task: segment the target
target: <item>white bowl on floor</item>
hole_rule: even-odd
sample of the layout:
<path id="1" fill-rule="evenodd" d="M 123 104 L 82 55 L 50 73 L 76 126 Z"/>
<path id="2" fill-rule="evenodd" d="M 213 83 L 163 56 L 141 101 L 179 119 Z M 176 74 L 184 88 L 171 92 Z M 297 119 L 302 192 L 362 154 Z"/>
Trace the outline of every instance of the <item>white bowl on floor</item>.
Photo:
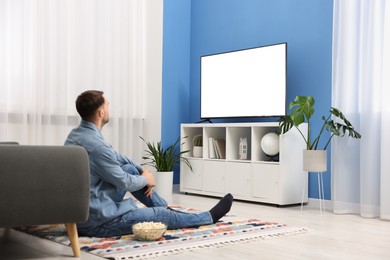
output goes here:
<path id="1" fill-rule="evenodd" d="M 145 240 L 152 241 L 160 239 L 164 234 L 167 228 L 168 227 L 164 224 L 160 222 L 142 222 L 133 225 L 132 228 L 133 233 L 137 239 L 141 240 Z"/>

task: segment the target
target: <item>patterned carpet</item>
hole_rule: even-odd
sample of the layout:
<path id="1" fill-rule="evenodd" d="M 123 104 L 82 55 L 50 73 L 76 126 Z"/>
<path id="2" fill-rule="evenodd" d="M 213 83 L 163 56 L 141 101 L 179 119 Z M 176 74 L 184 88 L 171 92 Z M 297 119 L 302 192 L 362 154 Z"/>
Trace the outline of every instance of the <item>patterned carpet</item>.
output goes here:
<path id="1" fill-rule="evenodd" d="M 226 215 L 221 222 L 211 225 L 174 230 L 167 230 L 163 237 L 157 241 L 140 241 L 132 235 L 108 238 L 80 237 L 80 244 L 81 250 L 106 258 L 123 260 L 132 259 L 141 259 L 181 253 L 188 251 L 197 250 L 204 248 L 217 247 L 222 247 L 230 244 L 255 241 L 278 237 L 288 235 L 302 234 L 309 230 L 302 228 L 290 227 L 286 225 L 257 219 L 241 219 L 232 215 Z M 18 230 L 24 232 L 60 243 L 69 246 L 70 243 L 63 225 L 47 225 L 45 226 L 32 226 L 19 228 Z M 194 209 L 185 209 L 175 206 L 175 210 L 180 210 L 188 212 L 194 212 Z"/>

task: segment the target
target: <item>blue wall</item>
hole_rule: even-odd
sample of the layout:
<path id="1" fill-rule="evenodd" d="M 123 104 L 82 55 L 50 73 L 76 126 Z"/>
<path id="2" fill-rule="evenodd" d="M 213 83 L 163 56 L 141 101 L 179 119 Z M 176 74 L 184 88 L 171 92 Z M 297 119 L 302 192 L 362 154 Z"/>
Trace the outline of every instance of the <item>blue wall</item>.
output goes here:
<path id="1" fill-rule="evenodd" d="M 180 135 L 180 123 L 189 121 L 190 113 L 190 64 L 189 60 L 190 54 L 190 36 L 191 32 L 190 28 L 191 20 L 191 0 L 170 0 L 164 1 L 163 42 L 163 50 L 162 101 L 162 126 L 161 133 L 163 146 L 173 144 Z M 174 183 L 179 183 L 179 164 L 174 169 Z"/>
<path id="2" fill-rule="evenodd" d="M 185 122 L 195 122 L 200 120 L 200 56 L 215 53 L 265 45 L 282 42 L 288 42 L 288 49 L 287 104 L 297 95 L 312 95 L 316 100 L 316 112 L 314 120 L 314 132 L 319 129 L 322 115 L 327 113 L 331 104 L 332 34 L 333 0 L 327 0 L 198 0 L 192 1 L 164 0 L 163 98 L 163 112 L 162 133 L 163 143 L 178 138 L 180 123 Z M 318 198 L 317 178 L 311 175 L 309 181 L 309 197 Z M 330 200 L 330 175 L 328 172 L 325 176 L 325 197 Z M 245 121 L 260 121 L 257 119 L 249 120 Z M 176 182 L 178 182 L 178 177 L 176 172 Z"/>

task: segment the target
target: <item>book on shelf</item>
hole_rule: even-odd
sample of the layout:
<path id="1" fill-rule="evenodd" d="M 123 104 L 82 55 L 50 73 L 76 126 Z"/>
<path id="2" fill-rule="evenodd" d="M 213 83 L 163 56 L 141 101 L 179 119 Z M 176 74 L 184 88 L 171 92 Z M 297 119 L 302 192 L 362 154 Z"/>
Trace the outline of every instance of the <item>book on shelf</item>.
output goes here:
<path id="1" fill-rule="evenodd" d="M 226 153 L 225 149 L 226 145 L 226 141 L 223 139 L 215 139 L 215 145 L 217 152 L 217 156 L 218 154 L 217 158 L 220 159 L 225 159 L 226 157 Z"/>
<path id="2" fill-rule="evenodd" d="M 215 154 L 216 156 L 215 157 L 216 159 L 220 159 L 220 156 L 218 152 L 217 145 L 215 137 L 213 140 Z"/>
<path id="3" fill-rule="evenodd" d="M 210 137 L 209 140 L 209 148 L 208 146 L 209 154 L 209 158 L 212 159 L 225 159 L 226 157 L 226 143 L 225 139 L 215 138 Z"/>
<path id="4" fill-rule="evenodd" d="M 208 146 L 209 150 L 208 148 L 209 152 L 209 158 L 211 159 L 215 159 L 216 157 L 216 155 L 214 145 L 214 138 L 210 137 L 209 138 L 209 148 Z"/>

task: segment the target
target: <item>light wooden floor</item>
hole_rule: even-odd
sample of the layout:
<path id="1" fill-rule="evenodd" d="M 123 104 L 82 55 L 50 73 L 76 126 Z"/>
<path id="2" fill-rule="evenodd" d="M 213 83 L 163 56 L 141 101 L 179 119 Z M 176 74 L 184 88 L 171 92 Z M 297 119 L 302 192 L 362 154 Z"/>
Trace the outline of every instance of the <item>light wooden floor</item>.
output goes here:
<path id="1" fill-rule="evenodd" d="M 223 260 L 234 259 L 356 259 L 390 259 L 390 222 L 373 219 L 366 219 L 353 215 L 337 215 L 327 212 L 321 215 L 318 208 L 305 207 L 302 213 L 299 206 L 278 208 L 273 206 L 234 201 L 231 213 L 243 217 L 254 217 L 269 221 L 274 221 L 292 226 L 304 227 L 313 230 L 305 234 L 274 238 L 261 241 L 231 245 L 227 247 L 204 249 L 177 255 L 157 258 L 158 259 L 184 259 L 188 260 L 203 259 Z M 70 248 L 53 242 L 37 238 L 12 230 L 9 238 L 5 238 L 1 229 L 0 231 L 0 259 L 14 260 L 19 259 L 72 259 Z M 206 210 L 210 209 L 219 199 L 213 198 L 175 193 L 172 199 L 174 204 Z M 86 260 L 103 259 L 84 252 L 80 258 Z"/>

